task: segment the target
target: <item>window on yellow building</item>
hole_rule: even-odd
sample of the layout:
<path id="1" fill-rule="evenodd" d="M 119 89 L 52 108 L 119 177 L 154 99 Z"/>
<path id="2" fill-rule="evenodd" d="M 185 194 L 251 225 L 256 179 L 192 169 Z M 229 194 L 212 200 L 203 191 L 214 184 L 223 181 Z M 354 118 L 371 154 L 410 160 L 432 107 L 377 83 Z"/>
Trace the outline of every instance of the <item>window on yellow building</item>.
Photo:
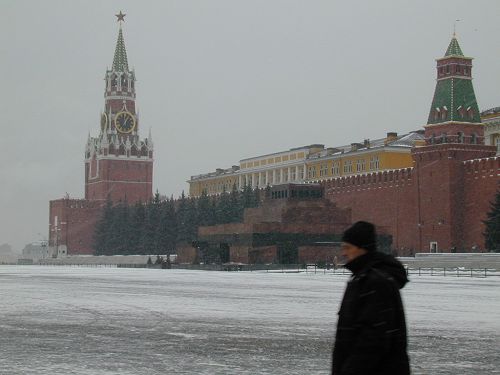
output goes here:
<path id="1" fill-rule="evenodd" d="M 352 161 L 350 160 L 348 160 L 344 162 L 344 167 L 343 169 L 344 173 L 352 173 Z"/>
<path id="2" fill-rule="evenodd" d="M 362 172 L 366 170 L 366 164 L 365 159 L 358 159 L 356 165 L 356 171 L 358 172 Z"/>
<path id="3" fill-rule="evenodd" d="M 379 163 L 379 156 L 377 155 L 370 157 L 370 170 L 378 170 L 380 166 Z"/>
<path id="4" fill-rule="evenodd" d="M 333 162 L 332 167 L 332 175 L 335 176 L 340 174 L 340 164 L 337 160 L 336 162 Z"/>
<path id="5" fill-rule="evenodd" d="M 324 177 L 328 175 L 328 167 L 327 163 L 324 163 L 320 165 L 320 173 L 319 171 L 320 177 Z"/>
<path id="6" fill-rule="evenodd" d="M 307 172 L 308 179 L 311 179 L 316 177 L 316 170 L 315 166 L 309 166 L 308 169 L 308 174 Z"/>

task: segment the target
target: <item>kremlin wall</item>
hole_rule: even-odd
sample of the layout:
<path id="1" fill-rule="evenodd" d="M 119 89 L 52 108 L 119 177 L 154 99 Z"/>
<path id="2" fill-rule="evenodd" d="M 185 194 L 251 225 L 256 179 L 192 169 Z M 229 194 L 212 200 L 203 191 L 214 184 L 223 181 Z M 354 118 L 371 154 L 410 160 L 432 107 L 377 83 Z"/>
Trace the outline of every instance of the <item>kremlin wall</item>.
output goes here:
<path id="1" fill-rule="evenodd" d="M 324 188 L 326 197 L 339 209 L 350 209 L 352 222 L 363 220 L 372 221 L 392 237 L 392 250 L 401 255 L 411 255 L 417 252 L 467 252 L 484 251 L 483 222 L 497 189 L 499 178 L 499 160 L 496 155 L 499 142 L 500 112 L 498 108 L 484 112 L 487 134 L 482 123 L 472 83 L 472 58 L 464 56 L 454 35 L 443 58 L 437 59 L 437 83 L 427 123 L 423 130 L 400 136 L 392 132 L 384 139 L 325 149 L 323 145 L 315 145 L 302 148 L 308 150 L 299 168 L 309 172 L 304 175 L 287 172 L 288 166 L 281 167 L 278 173 L 271 167 L 262 164 L 262 160 L 281 161 L 264 156 L 240 161 L 240 166 L 228 170 L 218 169 L 216 173 L 193 176 L 189 181 L 191 194 L 196 195 L 204 189 L 210 193 L 221 193 L 213 186 L 228 190 L 226 182 L 229 174 L 237 187 L 246 182 L 256 188 L 274 183 L 320 183 Z M 248 160 L 261 159 L 260 165 L 252 163 L 253 170 L 248 171 Z"/>
<path id="2" fill-rule="evenodd" d="M 484 252 L 483 223 L 498 187 L 500 162 L 496 155 L 500 139 L 500 108 L 480 112 L 472 84 L 472 59 L 464 55 L 454 35 L 444 55 L 437 59 L 437 81 L 427 123 L 422 129 L 401 136 L 392 130 L 383 138 L 358 142 L 343 146 L 327 147 L 322 144 L 315 144 L 240 160 L 238 165 L 191 177 L 189 183 L 190 196 L 197 197 L 204 191 L 212 195 L 249 185 L 255 188 L 273 190 L 272 195 L 263 200 L 260 208 L 246 209 L 243 223 L 199 228 L 197 242 L 192 244 L 179 244 L 177 251 L 180 259 L 190 263 L 199 256 L 199 252 L 216 244 L 224 251 L 224 261 L 251 262 L 281 262 L 285 253 L 280 248 L 295 241 L 299 261 L 304 262 L 319 254 L 326 259 L 326 254 L 337 255 L 338 247 L 317 247 L 317 243 L 334 243 L 346 227 L 357 220 L 374 221 L 391 250 L 400 255 L 412 255 L 418 252 Z M 105 101 L 99 136 L 88 138 L 85 153 L 85 199 L 62 198 L 50 202 L 49 246 L 53 257 L 93 253 L 92 242 L 94 227 L 108 198 L 115 202 L 126 199 L 130 205 L 140 201 L 145 202 L 152 198 L 153 144 L 151 137 L 140 139 L 138 115 L 135 111 L 135 72 L 129 69 L 121 25 L 111 70 L 105 72 Z M 292 198 L 292 191 L 298 191 L 307 185 L 322 192 L 316 200 Z M 279 234 L 284 240 L 280 243 L 272 243 Z M 310 238 L 302 237 L 306 231 Z"/>

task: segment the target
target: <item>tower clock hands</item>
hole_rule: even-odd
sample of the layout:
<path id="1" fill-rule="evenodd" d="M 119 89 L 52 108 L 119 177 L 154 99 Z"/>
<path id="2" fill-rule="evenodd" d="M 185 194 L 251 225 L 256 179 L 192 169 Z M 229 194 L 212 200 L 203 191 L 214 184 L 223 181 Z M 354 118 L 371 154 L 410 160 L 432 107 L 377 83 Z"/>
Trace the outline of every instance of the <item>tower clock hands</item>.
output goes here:
<path id="1" fill-rule="evenodd" d="M 132 132 L 135 127 L 135 120 L 132 114 L 128 112 L 124 111 L 119 113 L 116 116 L 115 122 L 115 126 L 119 132 L 124 133 L 128 133 Z"/>

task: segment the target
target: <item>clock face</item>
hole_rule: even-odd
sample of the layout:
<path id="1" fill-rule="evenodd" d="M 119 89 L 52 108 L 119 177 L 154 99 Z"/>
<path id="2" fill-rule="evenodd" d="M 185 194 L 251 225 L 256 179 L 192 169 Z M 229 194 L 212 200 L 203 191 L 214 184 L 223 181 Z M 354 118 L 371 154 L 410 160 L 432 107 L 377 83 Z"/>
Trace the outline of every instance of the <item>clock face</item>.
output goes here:
<path id="1" fill-rule="evenodd" d="M 101 130 L 102 132 L 106 132 L 108 125 L 108 117 L 106 113 L 102 113 L 101 118 Z"/>
<path id="2" fill-rule="evenodd" d="M 115 117 L 115 126 L 117 130 L 121 133 L 131 133 L 134 129 L 136 125 L 136 121 L 134 117 L 131 113 L 126 111 L 122 111 L 122 112 L 117 113 Z"/>

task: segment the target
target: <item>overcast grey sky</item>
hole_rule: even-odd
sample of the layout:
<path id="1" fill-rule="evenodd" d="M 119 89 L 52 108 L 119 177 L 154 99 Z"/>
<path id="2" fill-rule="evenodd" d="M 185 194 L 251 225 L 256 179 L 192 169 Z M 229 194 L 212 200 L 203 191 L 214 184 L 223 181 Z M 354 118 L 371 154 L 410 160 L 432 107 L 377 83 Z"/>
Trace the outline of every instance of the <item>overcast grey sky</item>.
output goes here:
<path id="1" fill-rule="evenodd" d="M 500 0 L 418 0 L 337 1 L 333 0 L 204 0 L 136 1 L 0 0 L 0 147 L 3 155 L 0 159 L 0 243 L 9 243 L 18 251 L 27 243 L 47 237 L 49 200 L 63 197 L 67 193 L 76 199 L 84 196 L 84 148 L 88 134 L 98 135 L 100 111 L 104 108 L 104 72 L 111 65 L 118 31 L 115 15 L 120 10 L 127 14 L 123 28 L 129 63 L 137 75 L 137 102 L 140 113 L 142 137 L 151 129 L 155 144 L 154 189 L 168 195 L 187 190 L 189 176 L 237 164 L 240 159 L 314 143 L 332 146 L 382 137 L 389 131 L 406 132 L 419 129 L 425 124 L 435 85 L 435 58 L 442 57 L 452 36 L 454 20 L 458 19 L 457 34 L 463 53 L 474 58 L 474 86 L 481 110 L 500 105 Z"/>

